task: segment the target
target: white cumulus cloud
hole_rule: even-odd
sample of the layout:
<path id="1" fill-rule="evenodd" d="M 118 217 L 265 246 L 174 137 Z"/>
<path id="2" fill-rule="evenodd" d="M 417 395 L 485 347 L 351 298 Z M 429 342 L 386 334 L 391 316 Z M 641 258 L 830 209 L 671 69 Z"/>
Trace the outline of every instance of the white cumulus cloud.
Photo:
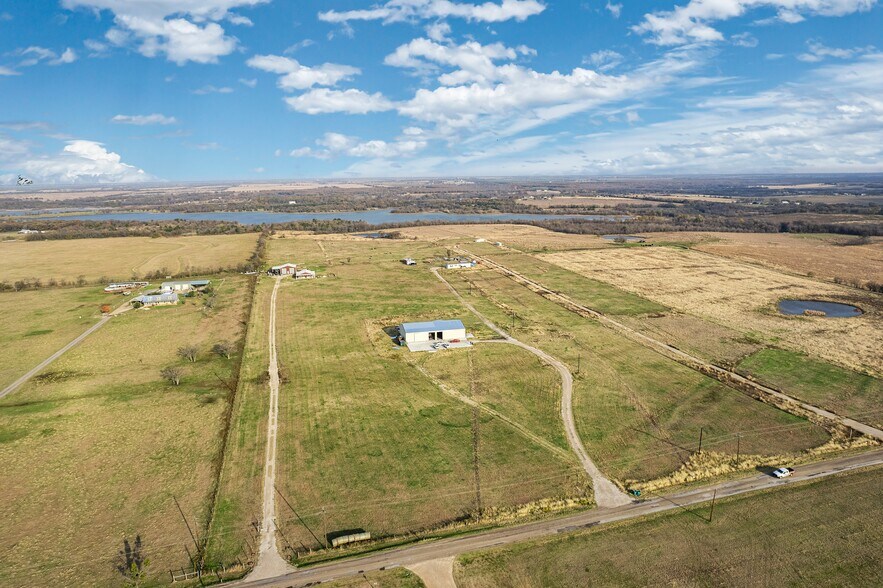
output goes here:
<path id="1" fill-rule="evenodd" d="M 0 170 L 6 169 L 16 174 L 23 173 L 39 184 L 102 183 L 132 183 L 150 181 L 156 179 L 137 167 L 124 163 L 119 154 L 107 150 L 101 143 L 87 140 L 70 140 L 59 153 L 38 155 L 31 152 L 29 144 L 0 136 Z"/>
<path id="2" fill-rule="evenodd" d="M 649 13 L 644 16 L 644 20 L 632 28 L 635 32 L 649 35 L 649 42 L 661 45 L 675 45 L 688 43 L 721 41 L 725 38 L 722 33 L 713 27 L 712 23 L 739 17 L 751 10 L 764 8 L 776 10 L 777 19 L 783 22 L 793 23 L 802 21 L 807 16 L 841 16 L 856 12 L 869 10 L 876 4 L 876 0 L 690 0 L 687 4 L 676 7 L 672 10 Z"/>
<path id="3" fill-rule="evenodd" d="M 248 25 L 252 22 L 246 17 L 230 12 L 234 8 L 251 7 L 270 0 L 62 0 L 62 6 L 68 9 L 85 8 L 97 11 L 106 10 L 113 12 L 115 26 L 106 33 L 106 37 L 111 44 L 123 46 L 132 44 L 145 56 L 152 57 L 162 54 L 169 60 L 180 65 L 190 62 L 203 63 L 216 63 L 219 58 L 230 54 L 238 47 L 238 39 L 227 34 L 219 22 L 225 20 L 235 25 Z"/>
<path id="4" fill-rule="evenodd" d="M 280 75 L 278 83 L 279 87 L 285 90 L 304 90 L 317 86 L 333 86 L 342 81 L 347 80 L 361 73 L 360 69 L 350 66 L 331 63 L 326 63 L 316 66 L 305 66 L 292 58 L 274 55 L 257 55 L 247 60 L 247 65 L 253 68 Z"/>
<path id="5" fill-rule="evenodd" d="M 357 89 L 335 90 L 324 88 L 317 88 L 298 96 L 288 97 L 285 100 L 289 107 L 296 111 L 312 115 L 333 113 L 362 114 L 392 110 L 395 106 L 392 102 L 379 93 L 370 94 Z"/>

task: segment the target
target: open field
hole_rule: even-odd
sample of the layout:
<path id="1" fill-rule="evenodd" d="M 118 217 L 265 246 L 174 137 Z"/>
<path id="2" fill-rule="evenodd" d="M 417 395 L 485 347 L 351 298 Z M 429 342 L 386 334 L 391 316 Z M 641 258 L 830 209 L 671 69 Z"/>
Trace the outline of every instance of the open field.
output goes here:
<path id="1" fill-rule="evenodd" d="M 560 377 L 552 367 L 542 364 L 536 356 L 520 348 L 507 345 L 479 344 L 463 352 L 424 354 L 415 360 L 432 375 L 449 387 L 501 413 L 526 427 L 546 440 L 569 453 L 569 448 L 560 416 L 561 384 Z"/>
<path id="2" fill-rule="evenodd" d="M 118 570 L 124 538 L 132 544 L 140 537 L 143 553 L 150 561 L 149 576 L 167 580 L 169 568 L 190 565 L 185 546 L 194 551 L 193 542 L 173 500 L 177 499 L 190 525 L 201 535 L 208 516 L 231 378 L 235 378 L 238 352 L 229 361 L 208 351 L 216 341 L 237 341 L 242 330 L 248 281 L 240 276 L 217 278 L 214 310 L 205 309 L 202 297 L 186 299 L 183 305 L 128 312 L 113 319 L 23 387 L 0 402 L 0 485 L 4 492 L 0 512 L 3 528 L 0 534 L 0 584 L 14 586 L 119 586 L 126 580 Z M 179 365 L 184 374 L 180 386 L 173 386 L 160 376 L 161 368 Z M 179 345 L 195 344 L 200 350 L 195 364 L 175 355 Z"/>
<path id="3" fill-rule="evenodd" d="M 219 478 L 218 496 L 214 515 L 206 539 L 206 561 L 211 564 L 223 564 L 239 558 L 245 560 L 252 556 L 249 544 L 254 545 L 258 530 L 251 525 L 260 525 L 264 455 L 266 444 L 266 424 L 269 400 L 268 383 L 268 348 L 267 325 L 272 285 L 271 280 L 259 280 L 256 286 L 244 347 L 236 398 L 233 407 L 229 434 L 224 452 L 224 461 Z"/>
<path id="4" fill-rule="evenodd" d="M 841 415 L 851 417 L 878 427 L 883 427 L 883 381 L 873 377 L 816 360 L 794 352 L 775 349 L 764 349 L 748 357 L 738 365 L 738 370 L 804 401 L 827 409 Z"/>
<path id="5" fill-rule="evenodd" d="M 824 431 L 800 419 L 754 400 L 688 368 L 665 358 L 592 321 L 570 312 L 491 270 L 473 270 L 446 274 L 463 296 L 493 321 L 510 329 L 515 315 L 513 335 L 523 341 L 537 346 L 566 363 L 574 374 L 574 412 L 577 426 L 588 453 L 606 475 L 622 482 L 650 480 L 668 475 L 685 463 L 696 448 L 700 426 L 704 429 L 706 446 L 720 452 L 736 454 L 736 434 L 742 434 L 741 452 L 768 456 L 801 451 L 822 444 L 828 438 Z"/>
<path id="6" fill-rule="evenodd" d="M 540 511 L 550 507 L 549 499 L 571 498 L 587 504 L 592 499 L 589 486 L 575 459 L 562 458 L 488 413 L 473 414 L 472 408 L 446 394 L 414 364 L 422 359 L 394 346 L 382 329 L 405 320 L 462 317 L 470 331 L 483 338 L 492 334 L 466 311 L 424 265 L 409 269 L 398 261 L 407 254 L 421 260 L 445 252 L 430 245 L 404 241 L 380 241 L 286 236 L 270 240 L 271 262 L 292 260 L 319 271 L 320 279 L 300 282 L 284 280 L 278 293 L 277 328 L 281 381 L 277 476 L 281 552 L 288 556 L 325 543 L 325 536 L 362 527 L 378 538 L 437 528 L 474 515 L 480 502 L 485 516 L 510 517 L 510 509 L 527 504 Z M 240 396 L 230 440 L 241 439 L 235 453 L 228 453 L 219 504 L 232 513 L 227 529 L 250 522 L 255 495 L 254 484 L 240 484 L 237 469 L 245 468 L 245 477 L 252 480 L 263 455 L 262 422 L 266 409 L 266 383 L 253 387 L 243 378 L 248 394 Z M 527 427 L 544 423 L 545 416 L 530 415 L 511 398 L 497 408 L 525 417 Z M 257 313 L 248 340 L 266 336 L 266 316 Z M 520 386 L 529 385 L 505 363 L 494 372 Z M 262 364 L 265 371 L 266 359 L 246 357 L 243 375 Z M 480 498 L 475 488 L 474 431 L 477 435 Z M 268 298 L 270 280 L 263 280 L 258 293 L 260 301 Z M 548 391 L 553 382 L 546 373 L 537 383 Z M 455 363 L 468 355 L 452 350 L 448 354 Z M 234 555 L 236 545 L 225 545 L 218 551 Z M 426 368 L 444 378 L 441 367 Z M 442 353 L 430 363 L 444 365 Z M 487 390 L 489 401 L 499 389 Z M 533 365 L 528 356 L 516 361 Z M 218 518 L 218 533 L 226 533 Z M 537 399 L 525 398 L 531 408 Z"/>
<path id="7" fill-rule="evenodd" d="M 104 277 L 110 280 L 123 280 L 157 271 L 173 274 L 204 270 L 213 272 L 235 267 L 246 261 L 255 248 L 258 237 L 256 233 L 236 235 L 220 235 L 152 238 L 140 237 L 39 241 L 10 241 L 0 243 L 0 278 L 10 283 L 23 279 L 39 279 L 45 284 L 51 279 L 73 281 L 82 276 L 91 281 Z"/>
<path id="8" fill-rule="evenodd" d="M 643 247 L 556 253 L 539 256 L 545 260 L 594 279 L 608 283 L 674 309 L 701 317 L 741 332 L 749 332 L 765 343 L 789 348 L 857 370 L 883 374 L 883 357 L 879 352 L 883 344 L 883 307 L 877 295 L 836 285 L 784 274 L 768 269 L 694 251 L 665 247 Z M 781 298 L 820 299 L 856 304 L 865 311 L 863 315 L 846 319 L 787 317 L 777 312 L 775 304 Z"/>
<path id="9" fill-rule="evenodd" d="M 8 385 L 99 321 L 101 315 L 99 308 L 104 302 L 115 306 L 123 302 L 122 297 L 106 294 L 94 286 L 82 288 L 55 288 L 29 291 L 0 293 L 0 314 L 3 318 L 4 325 L 0 333 L 0 390 Z"/>
<path id="10" fill-rule="evenodd" d="M 611 586 L 864 586 L 879 585 L 883 566 L 883 516 L 880 480 L 883 470 L 876 468 L 771 491 L 716 502 L 712 523 L 707 522 L 709 507 L 705 505 L 649 518 L 460 557 L 454 570 L 460 588 L 503 588 Z"/>
<path id="11" fill-rule="evenodd" d="M 646 235 L 650 242 L 684 242 L 696 249 L 729 258 L 758 263 L 773 268 L 831 280 L 839 278 L 862 283 L 868 281 L 883 283 L 883 238 L 872 238 L 868 244 L 855 245 L 859 238 L 850 236 L 822 234 L 752 233 L 655 233 Z"/>
<path id="12" fill-rule="evenodd" d="M 443 242 L 447 240 L 456 241 L 473 240 L 480 237 L 490 242 L 502 242 L 504 246 L 529 252 L 572 250 L 577 249 L 604 248 L 613 245 L 609 242 L 596 235 L 576 235 L 555 232 L 529 225 L 491 224 L 486 225 L 477 224 L 473 225 L 443 225 L 395 229 L 404 236 L 422 240 Z"/>

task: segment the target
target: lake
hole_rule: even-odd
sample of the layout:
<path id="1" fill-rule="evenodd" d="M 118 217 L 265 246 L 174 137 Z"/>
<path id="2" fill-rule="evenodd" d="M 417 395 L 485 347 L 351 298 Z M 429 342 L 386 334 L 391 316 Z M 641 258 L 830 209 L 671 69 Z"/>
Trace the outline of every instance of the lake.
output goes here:
<path id="1" fill-rule="evenodd" d="M 824 312 L 827 318 L 842 318 L 859 316 L 863 312 L 857 307 L 846 304 L 830 302 L 810 300 L 781 300 L 778 304 L 779 311 L 787 315 L 798 315 L 803 316 L 806 310 Z"/>
<path id="2" fill-rule="evenodd" d="M 630 217 L 619 215 L 554 215 L 509 213 L 491 214 L 465 214 L 432 212 L 410 213 L 395 213 L 390 209 L 382 209 L 353 212 L 319 213 L 247 212 L 172 213 L 156 212 L 114 212 L 65 215 L 61 217 L 33 217 L 40 220 L 66 219 L 70 220 L 158 221 L 181 220 L 204 221 L 226 221 L 249 225 L 283 223 L 298 221 L 323 220 L 363 221 L 371 225 L 424 221 L 450 223 L 465 223 L 511 221 L 524 221 L 577 219 L 595 221 L 626 221 Z"/>

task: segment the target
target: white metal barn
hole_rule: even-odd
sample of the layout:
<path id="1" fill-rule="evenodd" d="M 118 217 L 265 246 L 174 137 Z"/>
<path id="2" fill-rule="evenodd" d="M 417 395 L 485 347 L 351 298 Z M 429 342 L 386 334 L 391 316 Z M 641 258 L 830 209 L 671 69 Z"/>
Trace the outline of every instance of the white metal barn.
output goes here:
<path id="1" fill-rule="evenodd" d="M 286 275 L 294 275 L 297 270 L 297 264 L 291 263 L 286 263 L 271 267 L 268 271 L 269 275 L 285 276 Z"/>
<path id="2" fill-rule="evenodd" d="M 436 320 L 438 321 L 407 323 L 402 324 L 399 328 L 400 338 L 405 343 L 419 343 L 433 341 L 443 341 L 466 340 L 466 330 L 463 324 L 460 320 Z"/>

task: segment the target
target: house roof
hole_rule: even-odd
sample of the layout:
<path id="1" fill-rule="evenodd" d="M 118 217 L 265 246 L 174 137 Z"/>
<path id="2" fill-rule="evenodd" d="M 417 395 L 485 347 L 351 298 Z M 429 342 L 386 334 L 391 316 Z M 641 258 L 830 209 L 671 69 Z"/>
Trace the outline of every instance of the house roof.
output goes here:
<path id="1" fill-rule="evenodd" d="M 194 287 L 201 287 L 209 285 L 212 282 L 209 280 L 184 280 L 182 281 L 177 281 L 163 282 L 161 286 L 162 288 L 171 287 L 175 285 L 190 285 Z"/>
<path id="2" fill-rule="evenodd" d="M 460 329 L 465 329 L 461 320 L 438 320 L 434 321 L 424 322 L 405 323 L 400 326 L 403 333 L 416 333 L 442 331 Z"/>
<path id="3" fill-rule="evenodd" d="M 133 301 L 139 301 L 145 304 L 163 302 L 177 302 L 179 299 L 177 293 L 172 292 L 170 293 L 165 293 L 154 295 L 142 295 L 133 299 Z"/>
<path id="4" fill-rule="evenodd" d="M 274 270 L 279 269 L 281 269 L 287 267 L 297 267 L 297 264 L 291 263 L 284 263 L 284 264 L 273 266 L 270 268 Z"/>

